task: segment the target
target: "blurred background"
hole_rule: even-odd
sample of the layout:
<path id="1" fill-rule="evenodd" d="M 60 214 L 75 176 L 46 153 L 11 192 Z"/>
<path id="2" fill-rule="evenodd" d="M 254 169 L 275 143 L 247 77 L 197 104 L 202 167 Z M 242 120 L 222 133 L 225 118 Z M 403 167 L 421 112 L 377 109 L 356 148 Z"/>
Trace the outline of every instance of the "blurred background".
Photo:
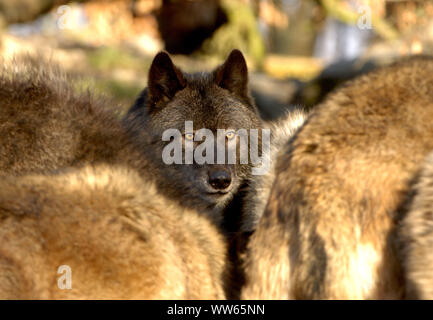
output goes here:
<path id="1" fill-rule="evenodd" d="M 300 104 L 310 108 L 321 101 L 330 91 L 343 82 L 378 66 L 390 63 L 404 56 L 423 53 L 433 54 L 433 0 L 415 0 L 86 0 L 0 0 L 0 58 L 10 64 L 14 56 L 24 53 L 47 58 L 61 65 L 65 70 L 102 93 L 110 95 L 126 108 L 132 104 L 141 89 L 146 86 L 148 69 L 155 53 L 163 49 L 172 54 L 175 63 L 188 72 L 211 69 L 223 61 L 233 48 L 241 49 L 246 56 L 250 70 L 250 82 L 253 94 L 263 116 L 267 119 L 277 117 L 288 105 Z"/>

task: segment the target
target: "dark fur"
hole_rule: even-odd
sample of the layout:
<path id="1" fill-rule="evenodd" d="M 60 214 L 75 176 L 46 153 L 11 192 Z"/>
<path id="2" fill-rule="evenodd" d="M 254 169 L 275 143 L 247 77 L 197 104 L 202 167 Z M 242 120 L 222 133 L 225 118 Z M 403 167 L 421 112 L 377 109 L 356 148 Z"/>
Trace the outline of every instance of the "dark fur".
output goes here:
<path id="1" fill-rule="evenodd" d="M 234 50 L 224 64 L 211 73 L 186 74 L 181 72 L 171 61 L 168 56 L 164 54 L 157 56 L 149 72 L 149 87 L 145 89 L 130 110 L 124 120 L 136 136 L 146 135 L 151 137 L 152 166 L 160 176 L 157 183 L 160 190 L 170 198 L 180 200 L 182 205 L 207 211 L 221 224 L 230 244 L 230 259 L 233 267 L 231 280 L 228 285 L 228 298 L 239 298 L 239 279 L 241 275 L 237 272 L 238 256 L 237 235 L 246 216 L 244 211 L 247 190 L 250 182 L 252 165 L 231 165 L 176 165 L 166 166 L 160 161 L 163 148 L 167 144 L 161 141 L 162 132 L 169 128 L 176 128 L 183 133 L 185 120 L 193 120 L 195 130 L 203 128 L 211 129 L 215 134 L 217 129 L 261 128 L 261 121 L 248 89 L 248 73 L 246 64 L 241 52 Z M 206 182 L 209 172 L 220 168 L 229 170 L 232 178 L 232 184 L 229 192 L 218 199 L 210 199 L 207 195 L 209 188 Z M 143 144 L 142 148 L 149 149 L 149 144 Z"/>
<path id="2" fill-rule="evenodd" d="M 414 196 L 410 203 L 408 212 L 402 223 L 401 230 L 401 239 L 403 250 L 406 284 L 406 297 L 410 299 L 433 299 L 433 197 L 433 153 L 430 153 L 425 162 L 421 171 L 420 176 L 414 188 Z"/>
<path id="3" fill-rule="evenodd" d="M 161 159 L 162 149 L 168 143 L 161 140 L 163 130 L 170 128 L 183 129 L 185 120 L 194 120 L 194 129 L 207 128 L 213 130 L 231 128 L 260 128 L 260 122 L 255 105 L 249 95 L 248 86 L 248 74 L 244 58 L 240 52 L 235 50 L 223 65 L 213 72 L 189 75 L 175 67 L 166 53 L 161 53 L 156 56 L 149 72 L 149 84 L 123 121 L 118 120 L 117 109 L 107 100 L 92 96 L 89 92 L 76 93 L 66 77 L 56 68 L 33 61 L 23 63 L 16 61 L 15 68 L 3 67 L 0 76 L 0 171 L 6 174 L 46 173 L 67 167 L 78 167 L 85 164 L 106 163 L 114 164 L 123 163 L 137 169 L 145 178 L 156 182 L 161 192 L 185 206 L 198 209 L 212 215 L 219 224 L 222 212 L 241 184 L 251 175 L 251 165 L 221 165 L 232 174 L 232 186 L 227 194 L 208 196 L 207 173 L 220 165 L 165 165 Z"/>
<path id="4" fill-rule="evenodd" d="M 263 126 L 271 131 L 271 146 L 268 154 L 264 155 L 269 158 L 270 164 L 270 171 L 266 174 L 253 176 L 243 188 L 238 193 L 231 205 L 236 204 L 239 215 L 236 220 L 242 223 L 240 225 L 232 222 L 227 224 L 232 227 L 236 227 L 234 234 L 230 241 L 230 255 L 234 269 L 233 273 L 232 290 L 233 296 L 229 298 L 239 298 L 241 289 L 245 282 L 244 262 L 247 245 L 250 237 L 256 228 L 265 208 L 274 182 L 276 177 L 275 173 L 276 161 L 279 155 L 283 153 L 286 146 L 297 130 L 302 126 L 308 115 L 302 108 L 297 108 L 274 120 L 265 122 Z"/>
<path id="5" fill-rule="evenodd" d="M 301 108 L 296 108 L 274 120 L 265 122 L 263 126 L 271 131 L 271 145 L 269 157 L 270 163 L 270 170 L 269 174 L 253 176 L 251 179 L 247 189 L 246 194 L 242 208 L 243 215 L 241 220 L 242 222 L 241 230 L 244 232 L 251 232 L 255 230 L 265 208 L 274 182 L 276 177 L 275 173 L 277 160 L 284 151 L 290 140 L 304 123 L 308 117 L 308 113 Z"/>
<path id="6" fill-rule="evenodd" d="M 130 110 L 124 121 L 134 135 L 138 137 L 145 135 L 150 138 L 150 144 L 146 142 L 140 148 L 150 149 L 153 169 L 160 175 L 157 182 L 161 190 L 171 198 L 180 200 L 182 205 L 209 211 L 216 215 L 217 219 L 221 218 L 221 213 L 238 190 L 251 177 L 251 165 L 223 165 L 211 164 L 173 165 L 167 166 L 161 160 L 162 151 L 168 142 L 162 141 L 161 136 L 166 129 L 175 128 L 184 133 L 184 124 L 186 120 L 193 120 L 194 130 L 205 128 L 209 129 L 215 133 L 217 129 L 243 129 L 261 128 L 261 121 L 248 89 L 248 73 L 246 64 L 242 54 L 234 49 L 224 64 L 211 73 L 186 74 L 182 72 L 173 64 L 168 55 L 161 53 L 155 59 L 149 72 L 149 86 L 142 93 Z M 209 194 L 211 190 L 207 181 L 209 172 L 219 168 L 228 170 L 232 178 L 232 183 L 228 193 L 219 197 Z M 232 214 L 236 214 L 237 210 L 231 210 Z"/>
<path id="7" fill-rule="evenodd" d="M 122 126 L 117 113 L 118 108 L 106 99 L 94 96 L 87 91 L 76 93 L 71 79 L 67 77 L 57 68 L 45 63 L 25 59 L 15 61 L 12 66 L 3 66 L 0 72 L 0 172 L 4 174 L 22 175 L 28 173 L 46 173 L 66 167 L 75 167 L 91 163 L 125 163 L 137 168 L 144 173 L 150 172 L 142 152 L 136 148 L 126 129 Z"/>
<path id="8" fill-rule="evenodd" d="M 237 191 L 248 182 L 251 171 L 251 165 L 165 165 L 161 160 L 162 149 L 166 143 L 160 137 L 166 128 L 178 128 L 183 132 L 184 120 L 194 120 L 194 129 L 207 128 L 213 130 L 220 128 L 261 128 L 261 123 L 248 89 L 248 75 L 245 61 L 241 53 L 235 49 L 225 63 L 213 72 L 190 75 L 184 73 L 174 66 L 167 54 L 161 53 L 156 56 L 149 72 L 149 84 L 123 121 L 120 121 L 116 106 L 107 100 L 94 96 L 87 91 L 77 93 L 72 82 L 53 66 L 35 61 L 16 61 L 12 67 L 3 66 L 0 73 L 0 175 L 24 176 L 30 174 L 53 174 L 68 168 L 77 169 L 101 164 L 127 167 L 137 172 L 145 182 L 155 184 L 158 194 L 173 200 L 183 208 L 194 209 L 220 224 L 223 216 L 228 217 L 221 225 L 227 230 L 235 233 L 238 229 L 243 195 Z M 207 197 L 206 177 L 216 166 L 229 170 L 232 176 L 232 183 L 229 193 L 219 196 Z"/>

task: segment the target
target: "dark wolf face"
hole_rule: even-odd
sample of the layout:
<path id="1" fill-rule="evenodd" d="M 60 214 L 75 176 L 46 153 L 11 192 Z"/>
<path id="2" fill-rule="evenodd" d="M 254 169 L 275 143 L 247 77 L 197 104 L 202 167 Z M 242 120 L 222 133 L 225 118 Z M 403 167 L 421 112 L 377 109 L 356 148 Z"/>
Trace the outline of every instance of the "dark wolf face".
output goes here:
<path id="1" fill-rule="evenodd" d="M 241 137 L 236 134 L 241 129 L 260 129 L 261 125 L 256 108 L 249 94 L 248 85 L 248 75 L 246 63 L 241 52 L 235 49 L 223 64 L 212 73 L 185 74 L 174 65 L 167 53 L 159 53 L 155 58 L 150 69 L 148 87 L 141 95 L 128 114 L 128 118 L 140 125 L 149 137 L 149 143 L 145 146 L 152 154 L 151 158 L 155 161 L 155 171 L 156 181 L 165 192 L 181 200 L 184 204 L 203 205 L 207 208 L 222 208 L 232 197 L 239 187 L 251 174 L 251 164 L 240 164 L 239 144 Z M 214 135 L 214 163 L 198 163 L 194 157 L 192 164 L 185 164 L 186 150 L 187 143 L 196 152 L 204 139 L 199 139 L 199 130 L 205 128 Z M 162 155 L 168 144 L 178 142 L 182 149 L 182 164 L 165 164 Z M 227 153 L 233 145 L 237 146 L 236 163 L 217 163 L 217 142 L 224 146 Z M 180 133 L 166 141 L 162 139 L 164 132 L 169 129 L 174 129 Z M 218 128 L 226 130 L 225 134 L 217 135 Z M 192 129 L 186 126 L 186 121 L 192 121 Z M 210 149 L 206 149 L 203 154 L 207 156 Z"/>

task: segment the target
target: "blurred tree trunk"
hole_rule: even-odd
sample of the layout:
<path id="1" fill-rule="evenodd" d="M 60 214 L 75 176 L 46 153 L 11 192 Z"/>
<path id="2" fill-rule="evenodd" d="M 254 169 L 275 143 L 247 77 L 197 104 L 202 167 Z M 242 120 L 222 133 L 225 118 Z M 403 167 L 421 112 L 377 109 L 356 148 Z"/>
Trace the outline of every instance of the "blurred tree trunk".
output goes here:
<path id="1" fill-rule="evenodd" d="M 197 0 L 193 1 L 181 0 L 163 0 L 162 5 L 157 15 L 158 27 L 165 44 L 165 49 L 170 53 L 174 54 L 178 53 L 183 54 L 189 54 L 199 49 L 205 40 L 212 36 L 218 28 L 227 22 L 227 16 L 223 9 L 219 0 Z"/>

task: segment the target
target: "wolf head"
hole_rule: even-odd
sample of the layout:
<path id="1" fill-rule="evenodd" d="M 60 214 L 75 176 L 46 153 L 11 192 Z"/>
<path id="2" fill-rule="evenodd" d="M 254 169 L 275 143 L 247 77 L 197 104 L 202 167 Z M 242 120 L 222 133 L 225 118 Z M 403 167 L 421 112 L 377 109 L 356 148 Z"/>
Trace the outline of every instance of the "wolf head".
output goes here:
<path id="1" fill-rule="evenodd" d="M 247 65 L 241 51 L 233 50 L 224 63 L 210 73 L 186 74 L 174 65 L 168 54 L 161 52 L 154 59 L 149 72 L 148 88 L 144 90 L 130 110 L 126 119 L 135 126 L 140 135 L 146 134 L 148 139 L 141 147 L 152 153 L 151 157 L 155 165 L 155 179 L 165 193 L 181 200 L 184 204 L 196 207 L 201 205 L 211 209 L 223 208 L 240 186 L 251 175 L 251 165 L 239 162 L 239 148 L 235 164 L 217 163 L 215 154 L 215 163 L 197 163 L 196 159 L 190 164 L 175 164 L 167 165 L 162 158 L 165 146 L 177 139 L 182 147 L 182 153 L 186 151 L 186 144 L 190 139 L 195 152 L 201 142 L 197 138 L 197 130 L 206 129 L 214 135 L 215 147 L 219 138 L 226 147 L 230 140 L 241 138 L 236 134 L 239 129 L 261 129 L 261 124 L 256 107 L 249 93 Z M 163 141 L 164 132 L 171 129 L 181 132 L 178 137 L 173 137 L 168 141 Z M 217 136 L 217 129 L 226 129 L 225 137 Z M 186 127 L 186 121 L 192 121 L 193 129 Z M 185 160 L 186 152 L 181 158 Z"/>

